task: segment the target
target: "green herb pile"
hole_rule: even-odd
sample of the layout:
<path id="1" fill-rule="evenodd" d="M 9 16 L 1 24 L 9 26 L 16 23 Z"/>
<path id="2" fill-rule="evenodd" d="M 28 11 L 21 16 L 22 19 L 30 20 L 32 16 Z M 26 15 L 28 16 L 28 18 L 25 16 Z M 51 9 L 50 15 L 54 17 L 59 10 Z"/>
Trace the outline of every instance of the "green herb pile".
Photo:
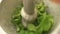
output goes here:
<path id="1" fill-rule="evenodd" d="M 21 34 L 47 34 L 49 30 L 50 30 L 52 25 L 53 25 L 53 17 L 48 13 L 47 12 L 45 9 L 46 9 L 46 5 L 45 7 L 44 3 L 38 3 L 40 4 L 36 4 L 35 6 L 38 12 L 37 14 L 38 14 L 37 18 L 34 23 L 30 24 L 29 23 L 27 28 L 24 28 L 21 21 L 22 17 L 20 13 L 21 10 L 23 6 L 23 4 L 19 4 L 15 9 L 13 15 L 12 13 L 12 17 L 11 21 L 16 27 L 18 33 Z"/>

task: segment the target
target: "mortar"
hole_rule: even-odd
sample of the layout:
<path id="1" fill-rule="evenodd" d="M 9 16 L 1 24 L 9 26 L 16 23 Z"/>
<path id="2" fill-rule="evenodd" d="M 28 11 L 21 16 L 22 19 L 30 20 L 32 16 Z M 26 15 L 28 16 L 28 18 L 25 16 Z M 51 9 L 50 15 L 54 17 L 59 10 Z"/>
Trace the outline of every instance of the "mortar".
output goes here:
<path id="1" fill-rule="evenodd" d="M 0 5 L 0 25 L 2 28 L 6 33 L 7 34 L 18 34 L 16 31 L 15 26 L 10 22 L 11 18 L 10 20 L 11 16 L 12 12 L 13 14 L 13 9 L 22 1 L 20 0 L 3 0 L 1 4 Z M 58 24 L 59 26 L 59 22 L 60 18 L 59 20 L 60 15 L 59 17 L 59 10 L 56 14 L 56 11 L 52 11 L 56 9 L 52 9 L 50 8 L 54 6 L 53 5 L 51 6 L 47 5 L 50 4 L 51 3 L 47 2 L 48 1 L 50 1 L 48 0 L 46 1 L 45 1 L 44 1 L 47 6 L 49 6 L 49 10 L 48 10 L 50 14 L 52 14 L 54 17 L 54 25 L 51 30 L 53 33 L 55 31 L 55 27 L 56 29 Z M 39 0 L 39 1 L 40 1 L 41 0 Z M 55 5 L 55 7 L 56 7 L 56 6 Z M 51 32 L 50 31 L 50 33 L 51 33 Z M 4 34 L 5 34 L 5 33 L 4 32 Z M 48 4 L 47 4 L 47 3 L 48 3 Z"/>

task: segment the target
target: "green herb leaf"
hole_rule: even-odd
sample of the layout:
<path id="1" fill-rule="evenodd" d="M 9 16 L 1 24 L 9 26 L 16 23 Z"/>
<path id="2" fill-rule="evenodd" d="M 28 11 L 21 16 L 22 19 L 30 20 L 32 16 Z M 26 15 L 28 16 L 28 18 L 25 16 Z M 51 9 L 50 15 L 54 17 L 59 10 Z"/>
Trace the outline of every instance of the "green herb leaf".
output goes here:
<path id="1" fill-rule="evenodd" d="M 32 31 L 36 31 L 36 27 L 32 24 L 28 24 L 28 30 Z"/>

